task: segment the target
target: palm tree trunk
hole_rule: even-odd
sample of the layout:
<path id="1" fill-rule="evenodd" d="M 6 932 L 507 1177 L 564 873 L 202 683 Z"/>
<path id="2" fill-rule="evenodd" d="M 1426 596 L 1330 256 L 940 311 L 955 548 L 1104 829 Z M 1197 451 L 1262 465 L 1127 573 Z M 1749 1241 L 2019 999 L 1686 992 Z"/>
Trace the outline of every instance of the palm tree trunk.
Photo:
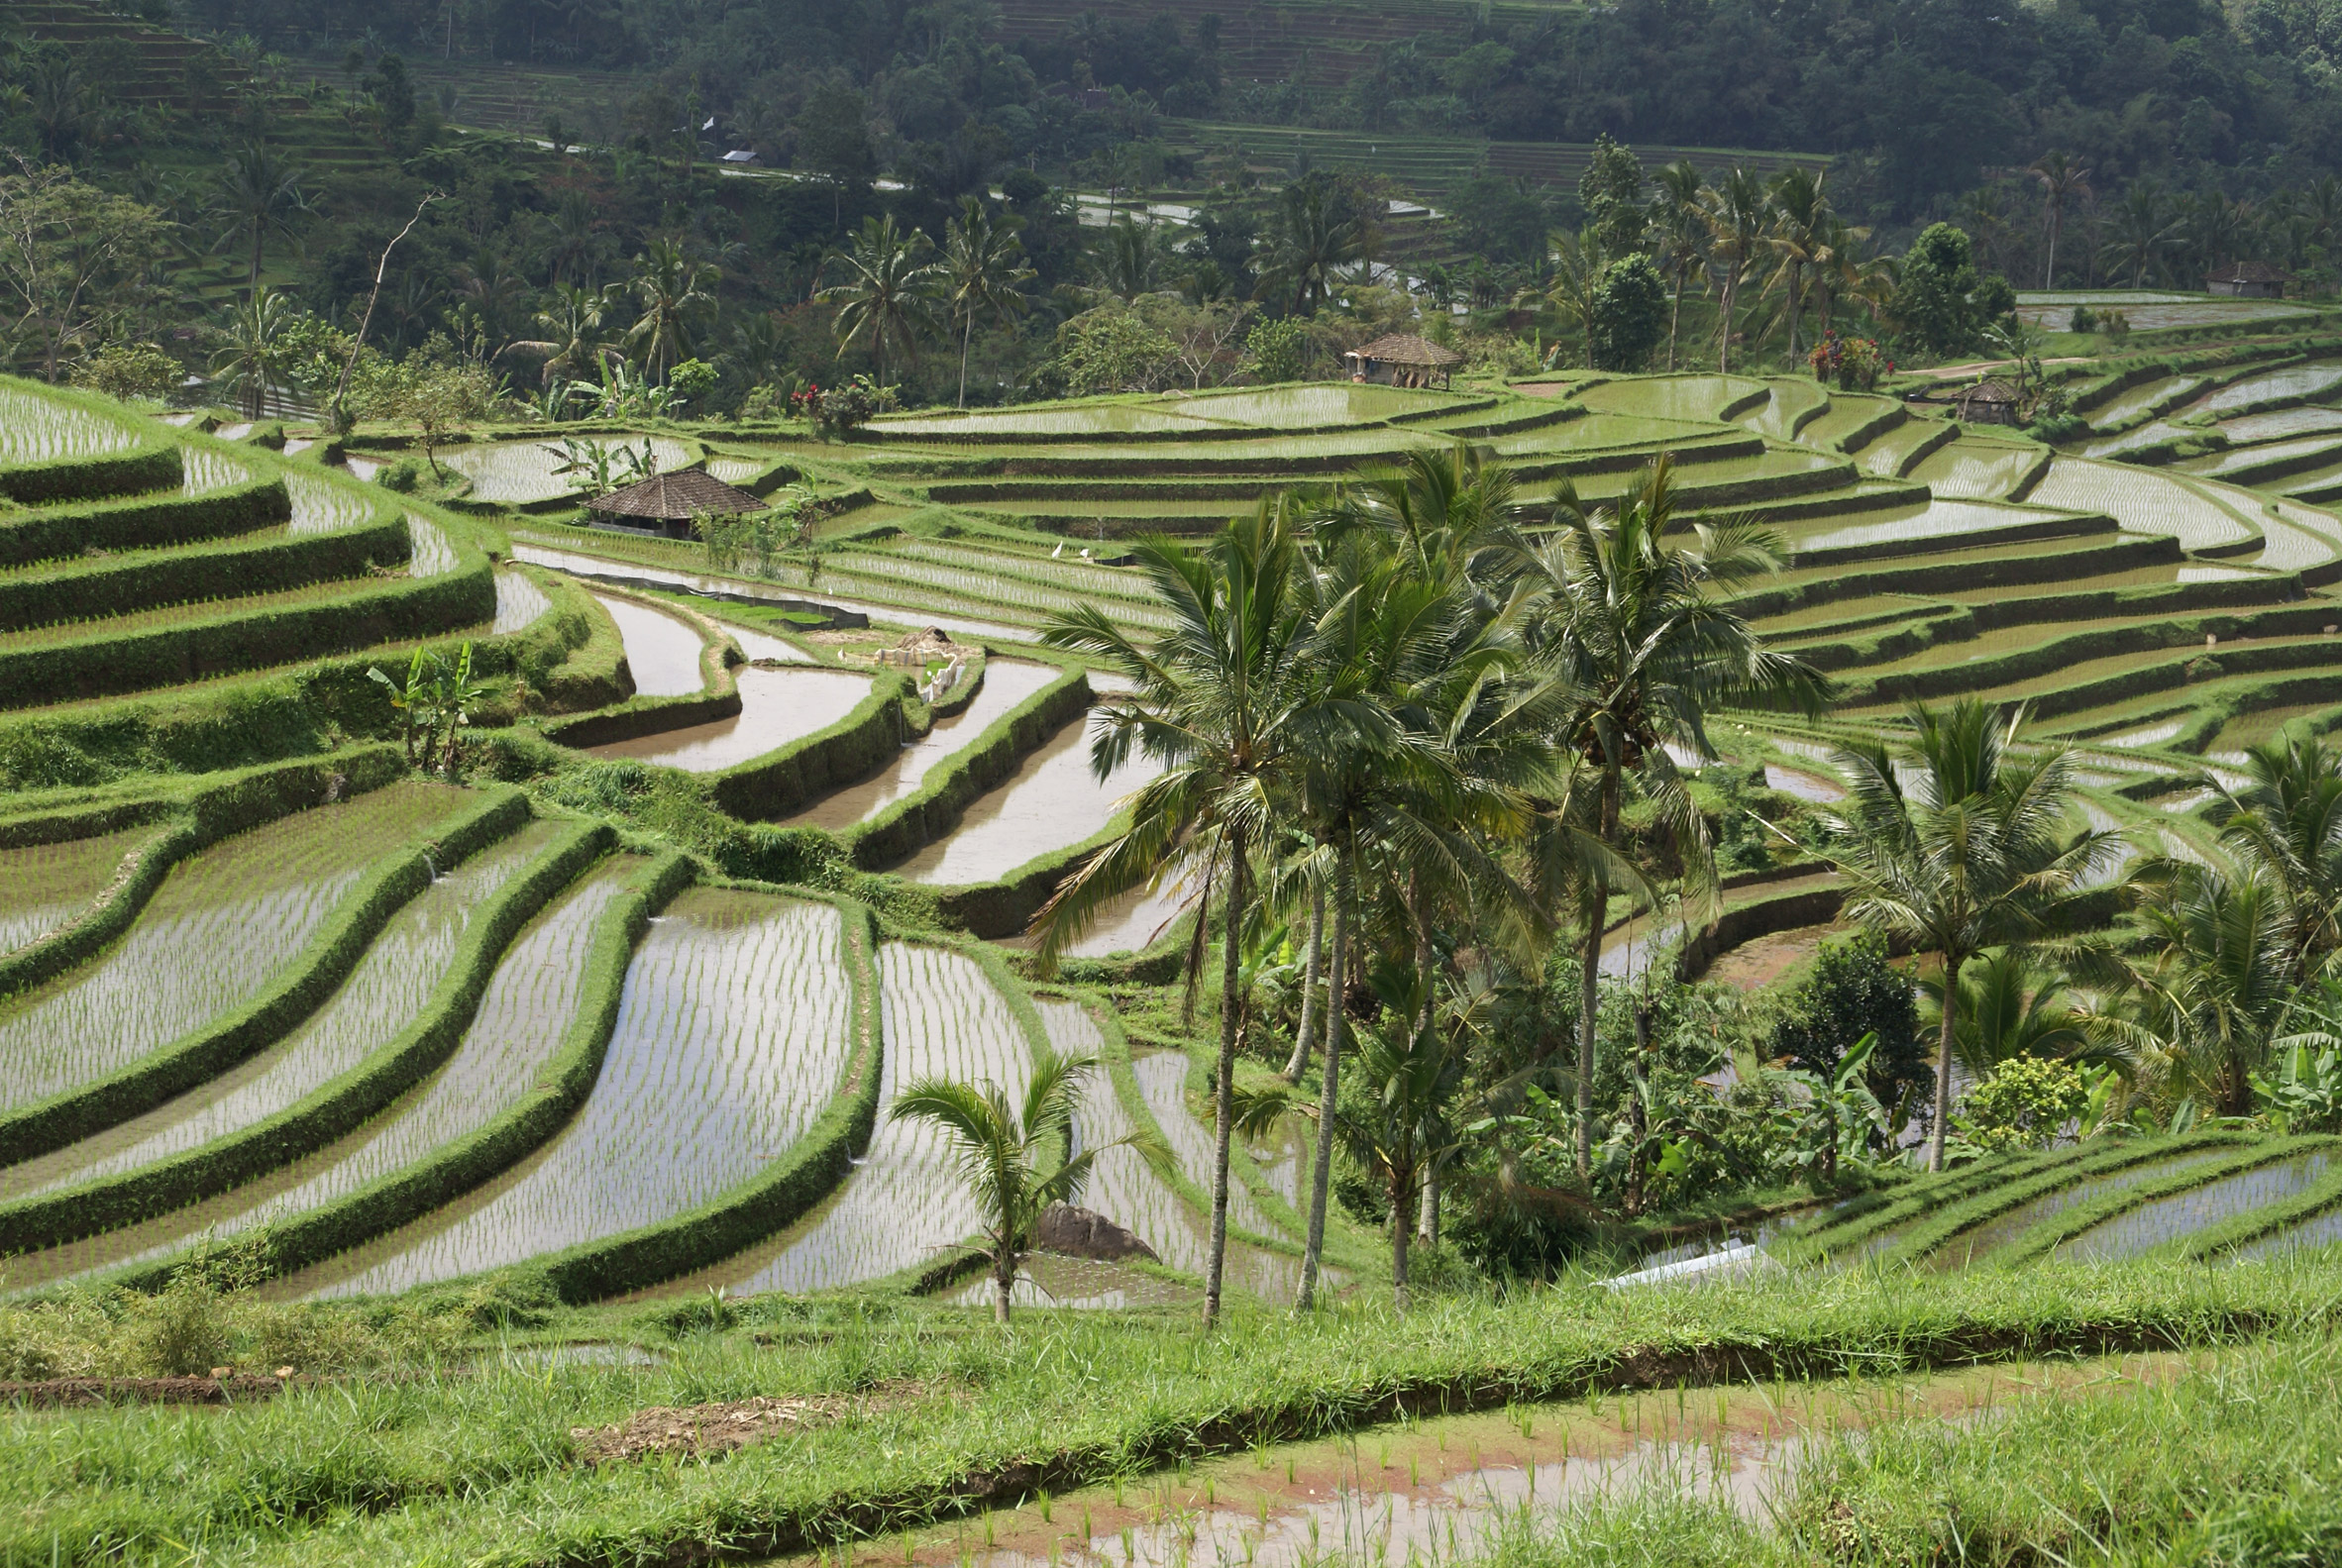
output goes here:
<path id="1" fill-rule="evenodd" d="M 1928 1170 L 1939 1173 L 1943 1169 L 1951 1099 L 1950 1085 L 1954 1051 L 1958 1002 L 1958 975 L 1962 963 L 1948 950 L 1944 955 L 1944 981 L 1933 1119 L 1928 1150 Z"/>
<path id="2" fill-rule="evenodd" d="M 1394 1295 L 1395 1309 L 1403 1315 L 1409 1308 L 1409 1283 L 1408 1268 L 1410 1245 L 1413 1238 L 1413 1228 L 1408 1222 L 1404 1210 L 1414 1186 L 1413 1171 L 1394 1171 L 1391 1210 Z"/>
<path id="3" fill-rule="evenodd" d="M 263 264 L 264 235 L 261 223 L 256 220 L 253 230 L 251 255 L 248 276 L 248 298 L 257 299 L 258 281 Z"/>
<path id="4" fill-rule="evenodd" d="M 1298 1084 L 1306 1068 L 1313 1042 L 1318 984 L 1321 977 L 1325 912 L 1325 895 L 1323 885 L 1313 885 L 1311 914 L 1301 1013 L 1294 1049 L 1283 1075 L 1290 1082 Z"/>
<path id="5" fill-rule="evenodd" d="M 1006 1324 L 1011 1321 L 1011 1298 L 1014 1273 L 1014 1254 L 1004 1252 L 996 1262 L 993 1272 L 995 1287 L 994 1317 L 997 1323 Z"/>
<path id="6" fill-rule="evenodd" d="M 2045 268 L 2043 288 L 2047 290 L 2054 287 L 2055 262 L 2062 224 L 2062 212 L 2054 203 L 2051 209 L 2048 257 Z"/>
<path id="7" fill-rule="evenodd" d="M 1348 959 L 1349 913 L 1352 872 L 1346 854 L 1337 866 L 1325 1026 L 1325 1067 L 1312 1168 L 1312 1192 L 1302 1276 L 1297 1299 L 1298 1311 L 1311 1307 L 1320 1271 L 1330 1190 L 1330 1171 L 1333 1145 L 1339 1061 L 1346 1024 L 1343 996 Z"/>
<path id="8" fill-rule="evenodd" d="M 969 353 L 972 336 L 973 315 L 971 311 L 964 324 L 962 353 L 960 357 L 958 397 L 957 408 L 965 410 L 965 393 Z"/>
<path id="9" fill-rule="evenodd" d="M 1224 901 L 1224 973 L 1218 1069 L 1215 1087 L 1216 1115 L 1213 1204 L 1204 1317 L 1207 1329 L 1216 1324 L 1221 1306 L 1228 1208 L 1233 1081 L 1241 995 L 1241 929 L 1244 912 L 1246 860 L 1243 831 L 1236 826 L 1228 834 L 1228 894 Z"/>
<path id="10" fill-rule="evenodd" d="M 1676 369 L 1677 356 L 1677 339 L 1681 305 L 1687 277 L 1680 267 L 1676 272 L 1669 326 L 1667 366 L 1670 373 Z"/>
<path id="11" fill-rule="evenodd" d="M 1738 281 L 1736 264 L 1734 271 L 1729 272 L 1724 286 L 1719 331 L 1720 353 L 1719 373 L 1729 373 L 1732 333 L 1736 308 Z"/>
<path id="12" fill-rule="evenodd" d="M 1632 1108 L 1633 1142 L 1628 1177 L 1625 1208 L 1629 1217 L 1638 1217 L 1643 1210 L 1649 1129 L 1648 1118 L 1648 1064 L 1650 1007 L 1647 993 L 1637 995 L 1633 1016 L 1635 1047 L 1633 1070 L 1635 1096 Z"/>
<path id="13" fill-rule="evenodd" d="M 1608 896 L 1607 883 L 1599 877 L 1588 890 L 1581 957 L 1579 1033 L 1574 1098 L 1577 1123 L 1574 1135 L 1574 1164 L 1580 1179 L 1590 1178 L 1592 1088 L 1598 1003 L 1599 955 Z"/>

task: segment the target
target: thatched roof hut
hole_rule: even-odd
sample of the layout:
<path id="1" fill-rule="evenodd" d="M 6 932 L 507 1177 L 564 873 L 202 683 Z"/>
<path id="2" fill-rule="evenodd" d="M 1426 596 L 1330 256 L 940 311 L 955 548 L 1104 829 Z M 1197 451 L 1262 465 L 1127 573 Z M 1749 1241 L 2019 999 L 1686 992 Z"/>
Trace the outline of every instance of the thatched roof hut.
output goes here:
<path id="1" fill-rule="evenodd" d="M 754 494 L 715 478 L 701 468 L 661 473 L 586 501 L 586 509 L 601 519 L 624 526 L 655 526 L 672 535 L 689 538 L 694 517 L 731 517 L 764 510 L 768 503 Z"/>
<path id="2" fill-rule="evenodd" d="M 2206 278 L 2206 291 L 2216 294 L 2254 298 L 2281 298 L 2291 275 L 2282 269 L 2260 261 L 2236 261 L 2218 265 Z"/>
<path id="3" fill-rule="evenodd" d="M 1963 390 L 1956 399 L 1957 417 L 1961 422 L 2011 425 L 2018 423 L 2018 389 L 2005 379 L 1993 376 Z"/>
<path id="4" fill-rule="evenodd" d="M 1463 356 L 1415 335 L 1395 334 L 1380 338 L 1345 353 L 1342 358 L 1350 363 L 1353 380 L 1420 386 L 1429 385 L 1435 375 L 1442 386 L 1448 385 L 1453 366 L 1463 363 Z"/>

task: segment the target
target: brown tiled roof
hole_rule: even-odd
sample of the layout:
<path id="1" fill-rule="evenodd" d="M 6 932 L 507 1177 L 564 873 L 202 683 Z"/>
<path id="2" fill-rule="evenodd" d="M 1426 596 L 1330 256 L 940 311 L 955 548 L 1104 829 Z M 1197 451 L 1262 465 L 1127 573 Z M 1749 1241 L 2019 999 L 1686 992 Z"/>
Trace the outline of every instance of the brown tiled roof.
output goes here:
<path id="1" fill-rule="evenodd" d="M 765 509 L 767 502 L 752 493 L 717 479 L 700 468 L 662 473 L 586 501 L 586 509 L 599 513 L 677 521 L 699 515 L 734 516 Z"/>
<path id="2" fill-rule="evenodd" d="M 1347 352 L 1344 357 L 1410 366 L 1446 366 L 1461 364 L 1464 357 L 1416 335 L 1397 334 L 1386 336 Z"/>
<path id="3" fill-rule="evenodd" d="M 2212 271 L 2207 280 L 2211 282 L 2246 283 L 2281 283 L 2290 280 L 2290 274 L 2282 269 L 2263 262 L 2251 261 L 2238 261 L 2221 264 Z"/>

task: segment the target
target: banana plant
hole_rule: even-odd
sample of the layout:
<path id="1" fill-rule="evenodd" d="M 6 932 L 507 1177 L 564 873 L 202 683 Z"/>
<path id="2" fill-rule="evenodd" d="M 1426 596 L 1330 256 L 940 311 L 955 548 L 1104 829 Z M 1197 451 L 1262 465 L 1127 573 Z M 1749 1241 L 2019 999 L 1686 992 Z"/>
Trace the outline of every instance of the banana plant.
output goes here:
<path id="1" fill-rule="evenodd" d="M 473 644 L 465 642 L 452 668 L 434 657 L 436 672 L 430 688 L 433 717 L 444 729 L 444 737 L 433 731 L 434 746 L 426 750 L 425 772 L 432 771 L 435 751 L 437 771 L 450 779 L 455 778 L 461 728 L 470 726 L 472 706 L 487 694 L 488 687 L 472 682 Z"/>
<path id="2" fill-rule="evenodd" d="M 1808 1090 L 1810 1140 L 1799 1161 L 1809 1167 L 1819 1164 L 1821 1181 L 1834 1184 L 1843 1163 L 1862 1163 L 1870 1156 L 1873 1134 L 1890 1138 L 1893 1126 L 1886 1111 L 1862 1077 L 1879 1042 L 1875 1031 L 1865 1033 L 1843 1057 L 1828 1077 L 1804 1069 L 1786 1070 L 1782 1076 Z"/>
<path id="3" fill-rule="evenodd" d="M 367 675 L 371 680 L 387 688 L 391 705 L 402 721 L 405 759 L 410 767 L 415 765 L 418 731 L 426 735 L 426 751 L 429 744 L 428 737 L 436 732 L 437 713 L 432 704 L 436 689 L 437 658 L 422 647 L 417 647 L 402 683 L 377 667 L 371 667 Z"/>

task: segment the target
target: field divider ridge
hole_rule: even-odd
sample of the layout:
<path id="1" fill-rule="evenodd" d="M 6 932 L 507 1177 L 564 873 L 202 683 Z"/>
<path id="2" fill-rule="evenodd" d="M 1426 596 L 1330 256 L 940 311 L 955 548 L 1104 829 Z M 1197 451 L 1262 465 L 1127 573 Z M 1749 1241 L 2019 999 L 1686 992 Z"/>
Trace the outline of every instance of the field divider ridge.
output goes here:
<path id="1" fill-rule="evenodd" d="M 484 904 L 460 941 L 448 970 L 414 1021 L 352 1070 L 325 1084 L 292 1106 L 205 1144 L 137 1170 L 0 1205 L 0 1254 L 53 1246 L 160 1215 L 230 1190 L 316 1151 L 356 1128 L 437 1069 L 459 1045 L 503 951 L 528 921 L 615 841 L 606 824 L 580 825 L 567 832 Z M 527 819 L 526 799 L 513 790 L 503 797 L 521 804 L 516 828 Z M 513 814 L 503 807 L 492 818 L 503 821 Z M 492 840 L 474 846 L 471 854 L 491 846 Z"/>
<path id="2" fill-rule="evenodd" d="M 175 490 L 124 499 L 48 507 L 20 516 L 0 517 L 0 568 L 28 567 L 54 560 L 70 560 L 90 547 L 113 551 L 165 548 L 234 536 L 288 522 L 292 511 L 290 496 L 280 475 L 270 473 L 212 492 L 189 497 Z"/>
<path id="3" fill-rule="evenodd" d="M 487 794 L 479 804 L 411 841 L 405 852 L 379 863 L 331 912 L 309 944 L 252 1000 L 102 1079 L 67 1090 L 0 1116 L 0 1145 L 14 1161 L 42 1155 L 144 1113 L 229 1069 L 273 1042 L 318 1007 L 347 977 L 392 915 L 432 882 L 435 855 L 466 858 L 478 848 L 507 835 L 529 813 L 525 795 L 504 786 Z"/>
<path id="4" fill-rule="evenodd" d="M 2226 1157 L 2211 1160 L 2100 1196 L 2036 1224 L 1990 1258 L 1995 1263 L 2009 1266 L 2037 1261 L 2100 1223 L 2159 1199 L 2185 1192 L 2241 1172 L 2309 1152 L 2342 1152 L 2342 1137 L 2304 1136 L 2264 1141 Z"/>

